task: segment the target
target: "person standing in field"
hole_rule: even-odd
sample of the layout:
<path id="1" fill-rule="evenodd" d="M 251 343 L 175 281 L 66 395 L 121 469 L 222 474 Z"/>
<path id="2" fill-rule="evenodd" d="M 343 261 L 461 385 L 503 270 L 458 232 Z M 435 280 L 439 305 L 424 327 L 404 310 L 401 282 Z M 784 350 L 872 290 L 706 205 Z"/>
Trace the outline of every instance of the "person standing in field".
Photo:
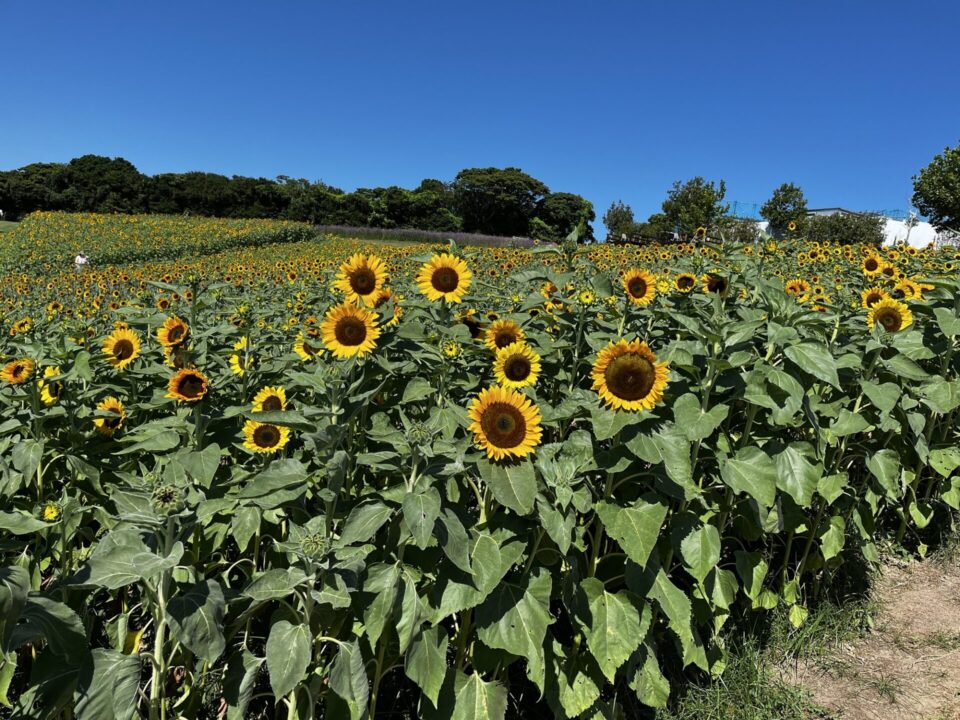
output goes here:
<path id="1" fill-rule="evenodd" d="M 88 259 L 84 252 L 81 251 L 75 258 L 75 268 L 78 273 L 83 271 L 88 262 Z"/>

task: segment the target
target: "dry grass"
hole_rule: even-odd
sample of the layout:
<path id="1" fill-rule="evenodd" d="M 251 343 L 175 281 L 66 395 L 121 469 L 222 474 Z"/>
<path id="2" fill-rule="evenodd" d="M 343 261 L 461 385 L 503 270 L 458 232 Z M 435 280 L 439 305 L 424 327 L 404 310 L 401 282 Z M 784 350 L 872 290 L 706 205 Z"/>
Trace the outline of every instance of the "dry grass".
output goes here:
<path id="1" fill-rule="evenodd" d="M 924 562 L 889 564 L 877 582 L 872 597 L 876 607 L 873 631 L 857 638 L 838 643 L 832 651 L 801 658 L 784 668 L 784 678 L 792 684 L 808 688 L 816 704 L 824 706 L 845 720 L 960 720 L 960 557 L 941 556 Z"/>

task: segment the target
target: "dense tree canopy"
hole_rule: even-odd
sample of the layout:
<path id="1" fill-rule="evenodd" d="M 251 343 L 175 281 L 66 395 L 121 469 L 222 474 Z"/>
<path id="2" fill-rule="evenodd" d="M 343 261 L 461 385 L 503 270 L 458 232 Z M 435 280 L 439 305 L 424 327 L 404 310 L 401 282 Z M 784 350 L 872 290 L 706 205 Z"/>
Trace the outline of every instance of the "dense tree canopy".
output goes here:
<path id="1" fill-rule="evenodd" d="M 462 170 L 451 184 L 438 179 L 424 179 L 414 191 L 399 187 L 360 188 L 350 193 L 322 182 L 280 175 L 276 180 L 195 172 L 143 175 L 125 159 L 86 155 L 64 164 L 42 163 L 0 173 L 0 207 L 13 220 L 40 209 L 94 212 L 188 214 L 224 217 L 258 217 L 300 220 L 317 224 L 450 231 L 466 230 L 496 235 L 527 236 L 536 230 L 543 239 L 560 240 L 580 225 L 582 241 L 593 239 L 589 223 L 596 217 L 591 203 L 578 195 L 562 192 L 552 194 L 545 184 L 516 168 L 479 168 Z"/>
<path id="2" fill-rule="evenodd" d="M 938 154 L 914 179 L 914 191 L 912 202 L 923 214 L 927 216 L 932 224 L 939 228 L 960 232 L 960 145 L 954 148 L 945 148 L 942 154 Z"/>
<path id="3" fill-rule="evenodd" d="M 769 222 L 769 232 L 774 235 L 781 235 L 786 232 L 801 232 L 807 216 L 807 204 L 802 189 L 792 183 L 784 183 L 775 189 L 771 197 L 761 208 L 760 215 Z"/>
<path id="4" fill-rule="evenodd" d="M 807 218 L 803 234 L 807 239 L 821 242 L 828 241 L 843 244 L 866 244 L 881 245 L 885 236 L 884 231 L 885 223 L 883 217 L 878 215 L 854 213 L 855 214 L 836 214 L 828 216 L 811 216 Z"/>
<path id="5" fill-rule="evenodd" d="M 456 210 L 463 219 L 463 229 L 468 232 L 481 232 L 495 235 L 512 236 L 526 235 L 538 204 L 550 191 L 545 184 L 516 168 L 490 168 L 466 169 L 459 172 L 452 184 Z"/>
<path id="6" fill-rule="evenodd" d="M 721 180 L 718 186 L 712 182 L 708 182 L 702 177 L 698 176 L 683 183 L 676 181 L 668 192 L 668 196 L 662 205 L 662 221 L 666 228 L 685 237 L 693 236 L 699 228 L 712 229 L 729 210 L 729 205 L 723 203 L 726 191 L 725 181 Z M 650 222 L 655 222 L 652 216 Z"/>

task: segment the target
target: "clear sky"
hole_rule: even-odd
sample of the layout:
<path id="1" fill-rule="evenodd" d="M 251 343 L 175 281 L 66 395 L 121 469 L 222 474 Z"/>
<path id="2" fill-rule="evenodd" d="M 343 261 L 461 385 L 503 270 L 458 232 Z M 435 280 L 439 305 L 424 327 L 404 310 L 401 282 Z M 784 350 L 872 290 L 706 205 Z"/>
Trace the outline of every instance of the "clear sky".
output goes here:
<path id="1" fill-rule="evenodd" d="M 594 203 L 599 217 L 617 197 L 634 206 L 639 220 L 657 209 L 672 181 L 698 175 L 727 181 L 728 199 L 760 203 L 784 180 L 802 185 L 812 206 L 843 206 L 852 209 L 907 209 L 913 175 L 945 146 L 960 143 L 960 4 L 954 0 L 663 1 L 618 0 L 435 0 L 311 0 L 94 0 L 0 0 L 0 170 L 40 161 L 63 161 L 87 153 L 125 157 L 147 174 L 193 170 L 271 177 L 282 174 L 327 182 L 345 189 L 395 184 L 413 188 L 424 176 L 449 180 L 464 166 L 518 166 L 556 190 L 581 193 Z"/>

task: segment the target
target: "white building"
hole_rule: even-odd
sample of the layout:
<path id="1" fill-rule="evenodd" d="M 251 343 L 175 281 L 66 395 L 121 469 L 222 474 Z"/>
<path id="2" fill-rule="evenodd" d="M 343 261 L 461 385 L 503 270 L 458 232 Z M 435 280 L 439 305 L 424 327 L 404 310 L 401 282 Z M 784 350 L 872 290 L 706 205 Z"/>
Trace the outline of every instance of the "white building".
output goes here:
<path id="1" fill-rule="evenodd" d="M 884 223 L 885 239 L 883 245 L 890 245 L 906 242 L 911 246 L 922 249 L 932 243 L 937 244 L 956 244 L 957 238 L 949 233 L 939 233 L 934 226 L 927 222 L 918 221 L 914 219 L 912 222 L 884 217 Z M 810 210 L 807 214 L 817 216 L 827 216 L 839 214 L 861 214 L 841 208 L 819 208 Z M 769 223 L 763 221 L 758 224 L 761 230 L 765 232 Z"/>

